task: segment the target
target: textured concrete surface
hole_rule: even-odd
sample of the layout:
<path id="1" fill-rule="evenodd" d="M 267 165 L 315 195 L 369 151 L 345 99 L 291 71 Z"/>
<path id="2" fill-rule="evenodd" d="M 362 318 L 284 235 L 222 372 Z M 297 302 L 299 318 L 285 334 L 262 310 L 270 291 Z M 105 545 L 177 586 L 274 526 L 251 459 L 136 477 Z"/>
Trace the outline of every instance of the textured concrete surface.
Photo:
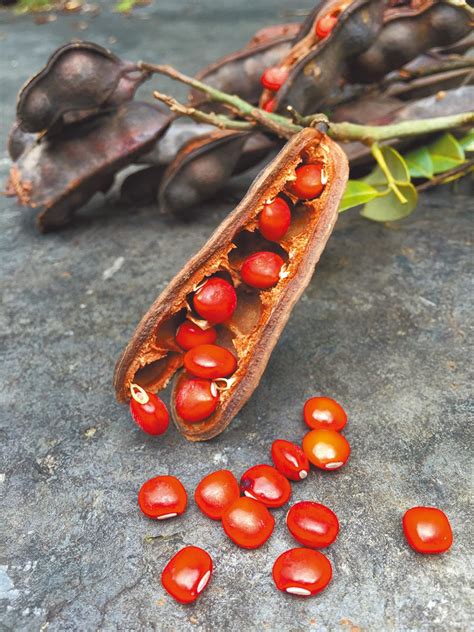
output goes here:
<path id="1" fill-rule="evenodd" d="M 469 513 L 471 427 L 469 423 L 469 331 L 472 290 L 469 277 L 472 198 L 445 189 L 423 196 L 418 212 L 392 229 L 368 223 L 352 212 L 341 217 L 312 284 L 296 308 L 257 391 L 227 431 L 211 444 L 189 445 L 173 428 L 164 438 L 146 438 L 132 423 L 126 409 L 115 404 L 110 384 L 115 359 L 150 302 L 209 235 L 232 204 L 235 190 L 203 209 L 200 221 L 191 226 L 161 217 L 154 208 L 132 209 L 98 199 L 70 230 L 41 237 L 12 200 L 1 198 L 0 233 L 2 256 L 2 376 L 0 630 L 213 630 L 357 631 L 468 630 L 472 620 L 469 545 L 472 540 L 472 517 Z M 191 495 L 200 478 L 214 468 L 229 467 L 239 476 L 248 466 L 268 460 L 270 443 L 277 437 L 299 440 L 304 432 L 300 409 L 307 396 L 323 392 L 341 399 L 351 416 L 346 433 L 354 451 L 346 468 L 332 475 L 313 472 L 305 482 L 294 485 L 293 499 L 316 499 L 336 510 L 342 523 L 339 540 L 326 551 L 334 567 L 334 580 L 322 595 L 307 601 L 276 592 L 270 576 L 275 557 L 294 544 L 284 525 L 285 509 L 277 510 L 275 535 L 257 552 L 236 549 L 217 525 L 199 514 L 192 500 L 184 517 L 164 523 L 149 522 L 136 508 L 136 493 L 142 481 L 155 474 L 178 474 Z M 283 2 L 206 2 L 158 2 L 129 19 L 104 11 L 99 18 L 71 15 L 39 27 L 29 18 L 0 13 L 2 148 L 20 84 L 43 63 L 52 49 L 75 36 L 96 40 L 129 57 L 168 61 L 189 72 L 243 42 L 256 28 L 282 19 Z M 194 543 L 208 549 L 216 564 L 214 579 L 202 597 L 191 607 L 178 606 L 162 589 L 159 576 L 165 563 L 182 545 Z M 410 550 L 403 539 L 400 519 L 405 509 L 417 504 L 437 505 L 449 514 L 456 542 L 445 556 L 421 557 Z M 2 149 L 1 177 L 8 171 L 8 158 Z M 299 1 L 292 9 L 310 5 Z"/>

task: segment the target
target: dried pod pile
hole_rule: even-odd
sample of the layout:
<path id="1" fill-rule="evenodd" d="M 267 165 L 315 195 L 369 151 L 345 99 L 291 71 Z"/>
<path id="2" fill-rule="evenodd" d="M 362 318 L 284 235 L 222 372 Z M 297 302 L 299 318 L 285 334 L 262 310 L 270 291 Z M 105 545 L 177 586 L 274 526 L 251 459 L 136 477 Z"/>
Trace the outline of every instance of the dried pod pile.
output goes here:
<path id="1" fill-rule="evenodd" d="M 226 379 L 208 380 L 208 398 L 215 397 L 214 408 L 209 415 L 197 420 L 185 419 L 186 397 L 183 393 L 190 378 L 189 373 L 181 371 L 177 374 L 172 398 L 174 420 L 182 433 L 189 439 L 196 441 L 209 439 L 223 431 L 251 395 L 258 383 L 274 347 L 295 303 L 310 280 L 315 266 L 336 221 L 339 201 L 343 193 L 348 174 L 347 160 L 341 149 L 326 136 L 313 129 L 306 129 L 290 140 L 276 158 L 259 176 L 241 203 L 229 216 L 195 257 L 178 274 L 152 306 L 141 322 L 116 367 L 115 386 L 118 400 L 128 401 L 132 383 L 155 392 L 165 387 L 174 374 L 186 363 L 185 350 L 177 343 L 176 330 L 187 320 L 205 331 L 212 327 L 216 332 L 215 344 L 230 352 L 237 362 Z M 207 313 L 207 321 L 196 297 L 208 281 L 217 279 L 235 295 L 236 303 L 223 321 Z M 291 208 L 291 223 L 282 237 L 274 242 L 264 238 L 259 220 L 264 207 L 279 198 Z M 244 267 L 256 253 L 268 253 L 270 260 L 277 259 L 281 266 L 270 286 L 245 274 Z M 316 165 L 321 174 L 318 192 L 313 197 L 301 198 L 296 188 L 298 168 Z"/>

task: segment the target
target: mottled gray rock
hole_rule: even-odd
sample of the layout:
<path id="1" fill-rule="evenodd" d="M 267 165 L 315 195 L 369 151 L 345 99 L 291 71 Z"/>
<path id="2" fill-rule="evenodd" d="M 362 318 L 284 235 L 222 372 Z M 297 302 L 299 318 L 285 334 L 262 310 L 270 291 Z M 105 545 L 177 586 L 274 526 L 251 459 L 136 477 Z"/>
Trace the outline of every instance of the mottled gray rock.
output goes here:
<path id="1" fill-rule="evenodd" d="M 115 404 L 110 384 L 114 362 L 146 308 L 193 251 L 197 250 L 236 200 L 235 188 L 218 203 L 202 208 L 202 220 L 189 226 L 159 215 L 154 208 L 122 208 L 113 201 L 95 200 L 69 230 L 41 237 L 11 199 L 1 198 L 0 231 L 2 254 L 2 412 L 0 609 L 2 630 L 83 631 L 101 630 L 292 631 L 466 631 L 472 621 L 469 548 L 472 520 L 469 509 L 471 427 L 469 423 L 469 333 L 472 289 L 469 278 L 472 198 L 443 189 L 423 196 L 418 212 L 392 229 L 373 224 L 350 212 L 341 218 L 313 281 L 293 313 L 258 390 L 226 432 L 208 445 L 189 444 L 173 429 L 163 438 L 146 438 L 132 423 L 126 409 Z M 239 476 L 248 466 L 269 460 L 269 447 L 274 438 L 300 439 L 305 431 L 300 412 L 305 398 L 320 392 L 338 397 L 351 415 L 346 433 L 354 452 L 345 470 L 331 474 L 314 473 L 304 482 L 294 485 L 294 499 L 314 499 L 327 504 L 340 515 L 341 537 L 327 552 L 334 566 L 334 581 L 321 596 L 307 601 L 276 592 L 270 576 L 275 556 L 294 544 L 284 525 L 285 509 L 275 511 L 277 525 L 272 539 L 258 552 L 236 549 L 217 525 L 200 514 L 192 501 L 184 517 L 159 524 L 148 520 L 136 509 L 136 492 L 149 476 L 169 472 L 179 476 L 191 494 L 200 477 L 213 468 L 229 467 Z M 44 62 L 53 48 L 76 36 L 109 45 L 122 56 L 170 62 L 188 73 L 241 44 L 260 26 L 284 19 L 282 1 L 159 1 L 128 19 L 105 10 L 98 19 L 80 15 L 59 16 L 56 22 L 36 27 L 31 18 L 0 14 L 0 40 L 2 44 L 1 147 L 13 116 L 15 96 L 22 82 Z M 162 591 L 159 573 L 171 555 L 188 542 L 205 547 L 215 560 L 216 572 L 208 589 L 192 607 L 180 607 Z M 445 556 L 421 557 L 410 550 L 403 539 L 400 520 L 405 509 L 416 504 L 434 504 L 448 512 L 455 534 L 455 545 Z M 9 163 L 3 150 L 0 176 L 5 177 Z M 291 9 L 311 6 L 307 1 L 289 4 Z M 162 89 L 172 84 L 157 79 Z"/>

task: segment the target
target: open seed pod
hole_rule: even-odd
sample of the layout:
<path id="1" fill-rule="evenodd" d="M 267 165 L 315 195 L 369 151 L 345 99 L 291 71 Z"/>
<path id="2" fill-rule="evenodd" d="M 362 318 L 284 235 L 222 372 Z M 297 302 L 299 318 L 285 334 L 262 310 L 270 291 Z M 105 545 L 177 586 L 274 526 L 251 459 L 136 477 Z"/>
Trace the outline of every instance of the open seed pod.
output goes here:
<path id="1" fill-rule="evenodd" d="M 299 23 L 284 23 L 282 24 L 276 24 L 261 28 L 255 33 L 246 45 L 246 49 L 257 46 L 283 38 L 289 37 L 293 38 L 297 36 L 300 30 L 301 26 Z"/>
<path id="2" fill-rule="evenodd" d="M 241 156 L 242 150 L 250 134 L 240 132 L 217 130 L 191 140 L 184 145 L 166 171 L 161 184 L 159 194 L 159 204 L 162 212 L 171 213 L 184 218 L 189 218 L 192 208 L 204 201 L 212 198 L 227 182 L 231 176 Z"/>
<path id="3" fill-rule="evenodd" d="M 190 376 L 182 371 L 176 377 L 172 397 L 172 409 L 176 426 L 186 438 L 195 441 L 207 440 L 222 432 L 247 401 L 258 384 L 273 349 L 290 315 L 292 308 L 308 284 L 337 218 L 339 202 L 344 190 L 348 175 L 347 160 L 339 146 L 315 129 L 307 128 L 292 138 L 274 160 L 258 177 L 240 204 L 227 218 L 204 246 L 175 277 L 143 318 L 116 366 L 114 381 L 117 399 L 124 403 L 130 398 L 130 387 L 134 383 L 154 393 L 165 387 L 184 361 L 184 352 L 176 342 L 176 330 L 187 318 L 205 328 L 211 325 L 202 321 L 202 311 L 197 311 L 197 295 L 209 281 L 223 285 L 236 295 L 237 302 L 230 317 L 216 325 L 216 344 L 232 352 L 237 360 L 236 370 L 226 379 L 209 383 L 211 396 L 217 398 L 213 412 L 206 418 L 193 423 L 185 420 L 179 411 L 183 382 Z M 243 281 L 242 262 L 255 252 L 263 249 L 279 255 L 284 263 L 272 287 L 258 289 Z M 277 197 L 291 206 L 291 222 L 285 235 L 277 241 L 268 241 L 263 238 L 259 221 L 262 210 Z M 297 169 L 303 166 L 319 169 L 319 194 L 309 199 L 302 199 L 294 192 L 299 178 Z"/>
<path id="4" fill-rule="evenodd" d="M 132 162 L 143 153 L 147 152 L 169 123 L 169 115 L 153 105 L 139 102 L 132 102 L 121 106 L 115 111 L 101 115 L 65 129 L 61 135 L 50 138 L 46 137 L 26 150 L 13 165 L 10 172 L 10 181 L 21 204 L 42 209 L 36 219 L 41 231 L 53 230 L 69 222 L 74 212 L 89 200 L 95 192 L 108 188 L 115 173 Z"/>
<path id="5" fill-rule="evenodd" d="M 120 188 L 120 200 L 126 204 L 133 204 L 150 205 L 156 203 L 157 195 L 165 170 L 164 166 L 159 165 L 157 166 L 150 166 L 136 170 L 125 177 Z"/>
<path id="6" fill-rule="evenodd" d="M 140 71 L 136 64 L 121 60 L 109 51 L 95 44 L 87 42 L 65 44 L 52 55 L 43 69 L 26 83 L 20 92 L 17 103 L 17 119 L 20 126 L 25 132 L 42 132 L 57 129 L 63 124 L 76 122 L 97 113 L 100 109 L 119 105 L 132 99 L 138 86 L 148 77 L 147 73 Z"/>
<path id="7" fill-rule="evenodd" d="M 296 42 L 288 54 L 278 66 L 282 79 L 281 86 L 267 87 L 260 99 L 260 106 L 267 110 L 284 112 L 289 105 L 302 114 L 316 112 L 335 88 L 339 79 L 345 75 L 349 60 L 367 49 L 375 39 L 382 25 L 383 15 L 383 3 L 378 0 L 355 0 L 349 1 L 334 0 L 322 4 L 313 13 L 310 20 L 304 23 L 302 31 L 305 35 Z M 329 31 L 320 34 L 319 27 L 329 16 L 333 16 L 334 21 Z"/>
<path id="8" fill-rule="evenodd" d="M 10 157 L 15 162 L 27 148 L 33 145 L 36 141 L 37 135 L 23 131 L 16 121 L 10 131 L 7 142 L 7 146 Z"/>
<path id="9" fill-rule="evenodd" d="M 371 47 L 352 61 L 348 75 L 351 81 L 370 83 L 379 80 L 392 70 L 400 68 L 422 53 L 436 47 L 450 46 L 470 33 L 473 25 L 474 11 L 467 3 L 462 4 L 451 0 L 413 0 L 407 5 L 390 8 L 385 12 L 383 28 Z"/>

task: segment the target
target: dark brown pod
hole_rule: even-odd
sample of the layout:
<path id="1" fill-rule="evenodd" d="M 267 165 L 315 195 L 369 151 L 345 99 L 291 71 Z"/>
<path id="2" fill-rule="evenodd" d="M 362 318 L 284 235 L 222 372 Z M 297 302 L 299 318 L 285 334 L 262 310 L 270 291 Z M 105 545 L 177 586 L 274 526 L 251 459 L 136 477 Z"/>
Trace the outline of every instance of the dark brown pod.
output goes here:
<path id="1" fill-rule="evenodd" d="M 336 88 L 340 79 L 345 75 L 350 59 L 366 50 L 375 39 L 382 25 L 383 15 L 383 3 L 378 0 L 355 0 L 341 9 L 337 22 L 329 35 L 323 39 L 319 39 L 316 35 L 314 26 L 332 3 L 324 3 L 322 7 L 311 16 L 312 24 L 303 38 L 297 41 L 280 66 L 288 71 L 288 78 L 277 93 L 273 93 L 268 90 L 263 91 L 260 101 L 261 107 L 265 107 L 269 101 L 273 99 L 273 111 L 284 112 L 289 105 L 302 114 L 317 112 L 319 108 Z"/>
<path id="2" fill-rule="evenodd" d="M 20 92 L 17 103 L 17 119 L 20 126 L 25 132 L 42 132 L 86 118 L 98 112 L 100 108 L 116 106 L 131 100 L 137 88 L 147 78 L 148 74 L 140 71 L 136 64 L 121 60 L 109 51 L 95 44 L 87 42 L 69 43 L 56 50 L 42 70 L 26 83 Z"/>
<path id="3" fill-rule="evenodd" d="M 151 307 L 142 320 L 116 366 L 114 381 L 117 399 L 122 402 L 129 400 L 130 384 L 136 383 L 154 392 L 163 389 L 182 363 L 183 354 L 174 341 L 175 329 L 187 317 L 194 318 L 190 305 L 193 292 L 206 279 L 212 276 L 222 276 L 234 285 L 237 295 L 237 309 L 229 320 L 217 327 L 218 334 L 217 343 L 232 350 L 238 361 L 237 369 L 228 381 L 226 389 L 221 391 L 218 405 L 214 413 L 206 420 L 190 424 L 179 418 L 174 409 L 174 393 L 171 404 L 177 427 L 187 439 L 194 441 L 207 440 L 222 432 L 249 398 L 258 384 L 273 349 L 290 315 L 292 308 L 308 284 L 338 215 L 339 201 L 344 191 L 348 175 L 347 161 L 340 147 L 315 129 L 307 128 L 291 139 L 274 160 L 257 178 L 240 204 L 227 218 L 204 246 L 178 274 Z M 241 282 L 239 272 L 242 259 L 264 245 L 281 254 L 285 261 L 284 271 L 275 287 L 264 291 L 253 290 Z M 265 242 L 258 232 L 258 217 L 264 204 L 284 191 L 293 207 L 291 227 L 279 244 Z M 289 193 L 287 187 L 295 179 L 295 169 L 304 161 L 310 162 L 321 161 L 327 179 L 320 197 L 303 203 Z"/>
<path id="4" fill-rule="evenodd" d="M 156 203 L 157 196 L 161 181 L 165 170 L 165 166 L 151 166 L 145 168 L 139 169 L 126 176 L 123 181 L 120 188 L 120 199 L 123 203 L 130 204 L 137 204 L 146 205 Z"/>
<path id="5" fill-rule="evenodd" d="M 223 91 L 234 94 L 251 103 L 257 104 L 262 90 L 260 80 L 265 68 L 278 64 L 290 51 L 294 34 L 290 33 L 255 46 L 246 47 L 222 58 L 200 71 L 196 78 L 211 86 Z M 205 95 L 197 90 L 191 90 L 190 95 L 190 103 L 195 104 L 200 104 L 207 100 Z"/>
<path id="6" fill-rule="evenodd" d="M 37 218 L 38 227 L 43 231 L 53 230 L 69 222 L 74 211 L 87 202 L 94 193 L 108 187 L 114 174 L 147 151 L 169 124 L 169 116 L 154 106 L 139 101 L 121 105 L 116 111 L 98 116 L 71 127 L 66 128 L 60 136 L 50 138 L 46 137 L 23 153 L 10 170 L 10 181 L 14 188 L 20 203 L 26 206 L 42 209 Z"/>
<path id="7" fill-rule="evenodd" d="M 246 48 L 256 47 L 269 42 L 275 41 L 281 38 L 286 38 L 288 37 L 293 38 L 297 36 L 302 26 L 298 23 L 284 23 L 282 24 L 276 24 L 261 28 L 255 33 L 246 45 Z"/>
<path id="8" fill-rule="evenodd" d="M 383 28 L 371 47 L 352 61 L 348 75 L 351 81 L 369 83 L 379 80 L 392 70 L 400 68 L 422 53 L 432 48 L 452 45 L 463 38 L 472 30 L 473 18 L 473 9 L 467 5 L 456 4 L 447 0 L 414 0 L 407 6 L 395 7 L 385 12 Z"/>
<path id="9" fill-rule="evenodd" d="M 190 209 L 202 202 L 212 198 L 226 183 L 232 174 L 241 155 L 243 147 L 248 137 L 248 133 L 218 130 L 194 139 L 184 145 L 166 171 L 162 181 L 159 193 L 159 204 L 162 212 L 169 212 L 184 218 L 190 218 Z"/>
<path id="10" fill-rule="evenodd" d="M 16 121 L 12 127 L 8 137 L 7 144 L 8 151 L 11 159 L 15 161 L 25 152 L 27 148 L 33 145 L 36 141 L 37 135 L 23 131 Z"/>

